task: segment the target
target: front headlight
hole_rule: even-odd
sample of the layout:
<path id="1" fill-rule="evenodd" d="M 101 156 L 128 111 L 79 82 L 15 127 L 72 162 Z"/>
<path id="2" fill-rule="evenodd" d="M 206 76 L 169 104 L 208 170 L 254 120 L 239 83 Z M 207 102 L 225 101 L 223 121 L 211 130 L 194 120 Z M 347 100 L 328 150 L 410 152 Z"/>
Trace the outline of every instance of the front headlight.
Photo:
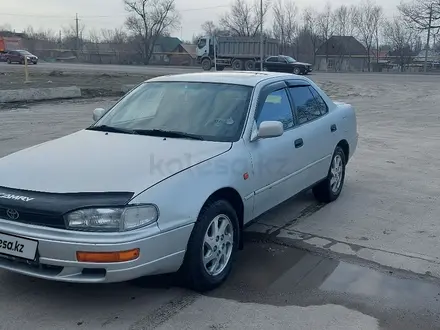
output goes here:
<path id="1" fill-rule="evenodd" d="M 67 229 L 84 231 L 113 232 L 119 232 L 132 230 L 146 226 L 158 220 L 158 210 L 156 206 L 151 204 L 147 204 L 145 205 L 140 205 L 128 206 L 124 208 L 93 208 L 77 210 L 67 214 L 65 217 Z"/>

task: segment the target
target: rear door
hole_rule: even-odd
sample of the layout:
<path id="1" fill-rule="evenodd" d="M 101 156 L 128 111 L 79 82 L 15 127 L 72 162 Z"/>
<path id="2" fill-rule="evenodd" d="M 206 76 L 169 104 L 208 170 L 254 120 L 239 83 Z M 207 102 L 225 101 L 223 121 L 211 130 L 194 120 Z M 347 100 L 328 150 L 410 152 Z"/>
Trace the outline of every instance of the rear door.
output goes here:
<path id="1" fill-rule="evenodd" d="M 278 60 L 278 57 L 276 56 L 271 56 L 267 58 L 265 62 L 265 66 L 267 70 L 268 71 L 272 72 L 276 72 L 276 68 Z"/>
<path id="2" fill-rule="evenodd" d="M 307 180 L 310 185 L 326 177 L 328 172 L 334 147 L 335 146 L 333 133 L 331 127 L 331 121 L 326 103 L 320 98 L 318 99 L 319 94 L 306 81 L 287 81 L 288 87 L 295 114 L 297 124 L 302 136 L 304 143 L 304 150 L 303 154 L 304 160 L 307 164 L 305 167 L 307 170 Z"/>
<path id="3" fill-rule="evenodd" d="M 10 53 L 10 57 L 11 61 L 15 62 L 19 62 L 21 61 L 20 54 L 19 52 L 15 51 L 11 51 Z"/>

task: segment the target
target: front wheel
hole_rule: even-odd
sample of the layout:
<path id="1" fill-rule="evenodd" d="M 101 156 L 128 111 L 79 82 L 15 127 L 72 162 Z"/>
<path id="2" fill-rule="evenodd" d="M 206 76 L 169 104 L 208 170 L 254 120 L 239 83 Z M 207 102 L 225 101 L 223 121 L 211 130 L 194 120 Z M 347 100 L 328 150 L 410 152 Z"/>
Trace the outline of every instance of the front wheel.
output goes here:
<path id="1" fill-rule="evenodd" d="M 184 262 L 181 269 L 182 275 L 185 277 L 187 285 L 192 289 L 199 292 L 203 292 L 211 290 L 221 285 L 227 278 L 232 268 L 232 264 L 237 250 L 239 238 L 239 226 L 237 214 L 232 206 L 226 200 L 219 200 L 209 204 L 203 208 L 195 225 L 189 240 Z"/>
<path id="2" fill-rule="evenodd" d="M 212 66 L 211 60 L 207 58 L 205 58 L 202 62 L 202 67 L 204 71 L 210 71 Z"/>
<path id="3" fill-rule="evenodd" d="M 328 203 L 333 201 L 337 199 L 341 193 L 345 178 L 346 160 L 346 156 L 341 148 L 337 146 L 334 152 L 331 163 L 327 178 L 323 181 L 313 188 L 313 192 L 316 199 L 320 202 Z"/>
<path id="4" fill-rule="evenodd" d="M 296 75 L 300 75 L 301 73 L 301 69 L 299 67 L 295 67 L 293 71 L 294 74 Z"/>

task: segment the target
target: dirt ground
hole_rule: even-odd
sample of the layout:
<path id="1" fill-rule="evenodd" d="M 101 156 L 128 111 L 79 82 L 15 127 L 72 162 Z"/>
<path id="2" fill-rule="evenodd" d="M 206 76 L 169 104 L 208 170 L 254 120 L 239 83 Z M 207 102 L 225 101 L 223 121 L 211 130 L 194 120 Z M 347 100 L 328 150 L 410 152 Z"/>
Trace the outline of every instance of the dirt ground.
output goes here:
<path id="1" fill-rule="evenodd" d="M 328 205 L 320 205 L 308 194 L 291 199 L 260 218 L 247 229 L 247 235 L 261 235 L 263 241 L 312 251 L 316 254 L 330 256 L 332 261 L 313 261 L 320 265 L 315 277 L 324 280 L 330 278 L 335 286 L 348 287 L 358 299 L 347 303 L 345 290 L 330 299 L 315 299 L 308 287 L 303 291 L 304 297 L 292 289 L 295 284 L 294 274 L 307 279 L 312 277 L 306 270 L 311 261 L 303 259 L 295 269 L 289 266 L 295 256 L 279 252 L 280 245 L 269 246 L 269 263 L 265 263 L 262 251 L 247 248 L 239 263 L 237 286 L 230 288 L 232 295 L 220 290 L 217 296 L 227 300 L 217 301 L 166 288 L 162 290 L 130 288 L 125 285 L 82 287 L 33 280 L 0 271 L 1 295 L 0 304 L 11 316 L 1 315 L 6 321 L 5 329 L 77 329 L 81 324 L 84 329 L 95 329 L 102 326 L 108 329 L 147 329 L 161 321 L 164 325 L 160 329 L 190 328 L 211 329 L 272 329 L 276 323 L 280 329 L 299 324 L 298 329 L 330 329 L 325 316 L 340 321 L 351 320 L 350 325 L 336 324 L 334 329 L 361 329 L 360 324 L 369 329 L 438 329 L 438 287 L 430 284 L 439 282 L 440 274 L 440 170 L 440 96 L 437 76 L 354 74 L 317 74 L 310 75 L 332 98 L 354 104 L 358 117 L 359 144 L 355 155 L 348 165 L 345 186 L 339 199 Z M 0 110 L 0 157 L 27 147 L 72 133 L 92 123 L 92 110 L 97 107 L 110 107 L 117 98 L 99 98 L 92 100 L 62 101 Z M 364 308 L 364 313 L 381 319 L 380 326 L 363 315 L 346 316 L 345 311 L 326 310 L 331 303 L 341 304 L 355 309 Z M 415 304 L 410 313 L 401 313 L 400 323 L 395 327 L 383 322 L 387 312 L 395 316 L 400 304 Z M 383 273 L 394 276 L 411 276 L 426 279 L 423 288 L 407 281 L 378 281 Z M 266 293 L 280 304 L 297 304 L 307 306 L 305 310 L 277 307 L 275 313 L 259 285 L 270 283 Z M 428 317 L 435 319 L 431 326 L 424 324 L 408 324 L 408 315 L 418 320 Z M 294 318 L 299 315 L 310 321 L 325 319 L 319 323 L 305 325 Z M 324 284 L 318 294 L 324 297 L 335 288 Z M 334 273 L 333 260 L 349 262 Z M 96 299 L 84 305 L 84 296 L 95 291 Z M 380 273 L 364 269 L 352 270 L 355 264 L 378 269 Z M 293 303 L 283 294 L 289 292 L 300 300 Z M 265 315 L 256 325 L 248 322 L 257 315 Z M 393 302 L 387 305 L 376 297 L 382 294 Z M 285 320 L 290 325 L 284 327 L 272 320 Z M 254 295 L 262 299 L 249 306 L 244 303 L 254 302 Z M 365 299 L 365 292 L 373 292 L 371 300 Z M 353 279 L 353 273 L 365 275 L 360 279 Z M 431 306 L 434 312 L 425 310 L 424 304 Z M 250 263 L 251 256 L 257 256 L 255 264 Z M 367 307 L 371 302 L 379 311 Z M 313 308 L 313 315 L 303 314 Z M 101 77 L 109 85 L 109 77 Z"/>
<path id="2" fill-rule="evenodd" d="M 57 70 L 47 71 L 34 71 L 29 74 L 29 83 L 25 83 L 25 73 L 21 69 L 7 72 L 0 72 L 0 90 L 8 90 L 28 88 L 41 88 L 77 86 L 82 89 L 83 96 L 88 97 L 106 96 L 121 95 L 121 85 L 132 84 L 137 84 L 152 77 L 154 75 L 120 73 L 116 72 L 109 73 L 89 72 L 73 72 Z"/>

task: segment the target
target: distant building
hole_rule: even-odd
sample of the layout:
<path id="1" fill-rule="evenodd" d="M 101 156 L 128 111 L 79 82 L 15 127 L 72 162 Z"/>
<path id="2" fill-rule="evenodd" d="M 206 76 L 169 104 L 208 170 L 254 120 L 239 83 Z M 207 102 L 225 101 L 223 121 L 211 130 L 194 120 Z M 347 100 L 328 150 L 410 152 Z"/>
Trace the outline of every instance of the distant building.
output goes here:
<path id="1" fill-rule="evenodd" d="M 316 56 L 317 60 L 316 64 L 317 70 L 336 71 L 368 71 L 368 55 L 366 48 L 357 39 L 352 36 L 334 36 L 330 38 L 319 47 Z M 369 59 L 372 59 L 371 55 Z"/>
<path id="2" fill-rule="evenodd" d="M 196 61 L 196 50 L 195 45 L 183 44 L 179 38 L 175 37 L 159 37 L 156 42 L 154 46 L 153 53 L 152 57 L 150 61 L 151 64 L 172 65 L 183 65 L 188 66 L 195 65 Z"/>

